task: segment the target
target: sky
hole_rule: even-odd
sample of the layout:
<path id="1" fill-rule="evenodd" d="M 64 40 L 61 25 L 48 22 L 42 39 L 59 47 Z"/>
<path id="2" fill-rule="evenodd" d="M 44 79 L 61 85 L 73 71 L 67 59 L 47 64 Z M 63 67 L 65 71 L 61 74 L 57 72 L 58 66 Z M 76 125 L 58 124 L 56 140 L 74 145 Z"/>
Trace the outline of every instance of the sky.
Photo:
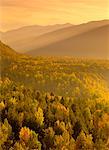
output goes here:
<path id="1" fill-rule="evenodd" d="M 24 26 L 33 25 L 37 24 L 38 25 L 44 25 L 59 24 L 70 23 L 74 24 L 78 24 L 95 20 L 100 20 L 109 19 L 109 0 L 1 0 L 0 9 L 0 21 L 1 19 L 0 27 L 0 31 L 5 31 L 17 28 Z"/>

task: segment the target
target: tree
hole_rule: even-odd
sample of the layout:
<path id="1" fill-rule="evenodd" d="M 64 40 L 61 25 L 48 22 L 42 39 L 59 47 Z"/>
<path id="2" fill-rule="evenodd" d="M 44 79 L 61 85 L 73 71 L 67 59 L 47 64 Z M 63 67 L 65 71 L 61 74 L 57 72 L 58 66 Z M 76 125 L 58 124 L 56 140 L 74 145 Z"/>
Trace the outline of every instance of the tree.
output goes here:
<path id="1" fill-rule="evenodd" d="M 85 134 L 82 130 L 77 138 L 76 143 L 76 150 L 93 150 L 93 146 L 92 137 L 91 135 L 85 135 Z"/>
<path id="2" fill-rule="evenodd" d="M 62 135 L 55 135 L 54 144 L 54 150 L 75 150 L 75 142 L 73 138 L 71 137 L 70 136 L 68 132 L 66 131 L 64 131 Z"/>
<path id="3" fill-rule="evenodd" d="M 38 140 L 38 134 L 37 134 L 33 131 L 26 127 L 25 127 L 21 128 L 19 135 L 20 141 L 20 142 L 23 148 L 34 149 L 41 150 L 41 144 Z"/>
<path id="4" fill-rule="evenodd" d="M 38 109 L 36 113 L 35 112 L 36 121 L 39 126 L 43 126 L 44 116 L 43 115 L 43 111 L 39 106 Z"/>
<path id="5" fill-rule="evenodd" d="M 7 118 L 6 120 L 5 118 L 4 123 L 0 123 L 0 147 L 1 149 L 4 145 L 4 143 L 8 141 L 12 133 L 12 129 L 10 125 L 10 123 L 9 125 Z"/>
<path id="6" fill-rule="evenodd" d="M 44 140 L 47 150 L 48 149 L 51 147 L 52 149 L 54 142 L 54 137 L 55 133 L 52 127 L 47 127 L 49 128 L 45 129 Z M 48 139 L 49 139 L 49 140 L 48 141 Z"/>

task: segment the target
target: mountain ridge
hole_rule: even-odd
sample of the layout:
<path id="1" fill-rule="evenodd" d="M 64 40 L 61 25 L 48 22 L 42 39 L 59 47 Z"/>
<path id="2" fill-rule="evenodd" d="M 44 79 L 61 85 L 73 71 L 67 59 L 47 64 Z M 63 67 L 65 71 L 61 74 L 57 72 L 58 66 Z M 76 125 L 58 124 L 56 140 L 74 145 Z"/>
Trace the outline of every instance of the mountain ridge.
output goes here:
<path id="1" fill-rule="evenodd" d="M 38 26 L 36 25 L 32 26 L 28 26 L 13 30 L 7 32 L 1 33 L 1 40 L 5 43 L 12 47 L 12 48 L 17 50 L 19 51 L 25 49 L 21 46 L 20 48 L 19 46 L 22 45 L 22 41 L 27 41 L 29 38 L 31 41 L 31 38 L 36 37 L 43 34 L 54 31 L 58 29 L 62 29 L 60 28 L 71 26 L 71 24 L 61 24 L 63 25 L 58 25 L 42 26 Z M 24 46 L 25 48 L 25 43 Z"/>
<path id="2" fill-rule="evenodd" d="M 109 45 L 107 45 L 109 41 L 109 37 L 108 33 L 109 29 L 109 25 L 105 25 L 107 26 L 100 27 L 75 36 L 61 41 L 56 42 L 47 46 L 31 51 L 26 52 L 31 55 L 57 55 L 61 55 L 61 56 L 69 54 L 68 55 L 68 56 L 71 55 L 75 56 L 92 57 L 92 56 L 96 58 L 100 58 L 104 57 L 104 58 L 108 59 L 109 55 Z M 87 39 L 89 38 L 90 40 Z M 99 41 L 99 45 L 98 43 Z M 104 45 L 104 49 L 103 47 Z M 92 52 L 93 50 L 93 54 Z M 89 55 L 88 53 L 89 51 Z"/>
<path id="3" fill-rule="evenodd" d="M 35 49 L 36 48 L 42 47 L 54 42 L 57 41 L 67 38 L 78 33 L 79 35 L 82 31 L 83 32 L 92 28 L 98 27 L 104 25 L 108 23 L 109 25 L 109 20 L 101 20 L 99 21 L 92 21 L 90 22 L 77 25 L 66 24 L 62 25 L 47 26 L 43 28 L 43 27 L 40 26 L 39 25 L 37 31 L 35 28 L 35 30 L 30 27 L 30 29 L 27 28 L 29 27 L 24 27 L 24 28 L 23 33 L 22 31 L 20 31 L 22 28 L 20 30 L 18 31 L 12 31 L 11 33 L 13 34 L 11 35 L 10 32 L 10 31 L 4 34 L 6 35 L 4 37 L 2 33 L 2 41 L 10 46 L 14 49 L 19 52 L 23 52 Z M 40 27 L 42 28 L 44 29 L 40 29 Z M 28 29 L 25 29 L 26 28 Z"/>
<path id="4" fill-rule="evenodd" d="M 109 21 L 101 21 L 97 22 L 93 21 L 93 22 L 86 23 L 75 26 L 73 26 L 66 28 L 61 29 L 48 33 L 45 34 L 37 37 L 33 39 L 32 40 L 28 45 L 28 49 L 30 49 L 30 51 L 32 46 L 32 49 L 35 48 L 37 49 L 38 48 L 45 46 L 49 44 L 54 43 L 58 41 L 60 41 L 76 35 L 87 31 L 100 26 L 106 25 L 108 23 L 109 25 Z"/>

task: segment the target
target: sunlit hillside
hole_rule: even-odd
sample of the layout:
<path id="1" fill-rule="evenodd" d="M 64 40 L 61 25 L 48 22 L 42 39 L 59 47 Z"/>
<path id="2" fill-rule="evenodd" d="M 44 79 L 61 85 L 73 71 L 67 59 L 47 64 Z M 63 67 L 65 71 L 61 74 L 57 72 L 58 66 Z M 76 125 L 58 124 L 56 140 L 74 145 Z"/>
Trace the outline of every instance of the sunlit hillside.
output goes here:
<path id="1" fill-rule="evenodd" d="M 0 61 L 2 74 L 1 72 L 0 89 L 0 108 L 1 112 L 0 147 L 1 150 L 42 150 L 108 150 L 109 148 L 109 60 L 98 60 L 82 59 L 70 57 L 41 57 L 31 58 L 33 57 L 18 54 L 12 49 L 1 42 L 0 43 L 1 57 Z"/>

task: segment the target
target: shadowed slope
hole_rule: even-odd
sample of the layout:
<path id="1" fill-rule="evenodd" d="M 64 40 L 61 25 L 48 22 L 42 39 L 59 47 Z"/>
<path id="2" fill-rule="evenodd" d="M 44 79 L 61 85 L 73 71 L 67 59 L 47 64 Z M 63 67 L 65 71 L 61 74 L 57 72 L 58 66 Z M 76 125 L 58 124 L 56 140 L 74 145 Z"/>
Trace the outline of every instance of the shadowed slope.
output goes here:
<path id="1" fill-rule="evenodd" d="M 105 59 L 109 58 L 109 47 L 108 42 L 109 44 L 109 25 L 104 25 L 106 26 L 99 27 L 88 31 L 84 33 L 78 34 L 80 35 L 73 36 L 69 38 L 53 43 L 38 49 L 34 49 L 34 50 L 28 52 L 28 54 L 33 55 L 52 55 L 59 56 L 57 55 L 66 56 L 71 56 L 82 57 L 97 58 L 101 58 Z"/>
<path id="2" fill-rule="evenodd" d="M 61 29 L 53 32 L 48 33 L 44 35 L 42 35 L 38 37 L 31 39 L 30 43 L 28 40 L 27 44 L 25 44 L 27 47 L 27 49 L 31 50 L 43 47 L 49 45 L 53 43 L 58 42 L 62 40 L 64 40 L 77 35 L 84 33 L 93 29 L 95 29 L 99 27 L 101 27 L 105 25 L 109 24 L 109 21 L 108 20 L 105 20 L 101 21 L 95 21 L 83 24 L 82 24 L 75 26 L 70 27 Z"/>

